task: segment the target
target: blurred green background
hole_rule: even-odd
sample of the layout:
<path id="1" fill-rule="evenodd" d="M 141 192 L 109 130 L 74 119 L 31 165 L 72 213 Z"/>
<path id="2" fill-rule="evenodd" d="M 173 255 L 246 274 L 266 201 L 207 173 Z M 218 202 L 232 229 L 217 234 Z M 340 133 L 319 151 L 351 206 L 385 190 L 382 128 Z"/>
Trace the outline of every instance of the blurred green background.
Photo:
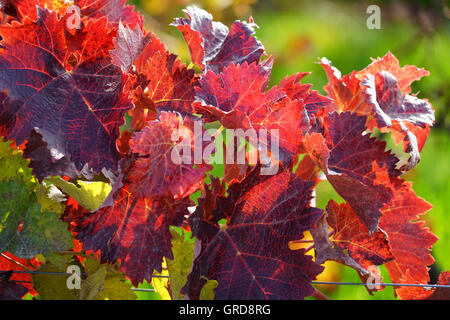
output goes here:
<path id="1" fill-rule="evenodd" d="M 428 69 L 432 75 L 412 84 L 413 92 L 419 92 L 419 98 L 428 98 L 436 110 L 436 123 L 422 152 L 422 161 L 405 178 L 414 182 L 413 187 L 417 194 L 433 204 L 433 210 L 425 216 L 429 226 L 440 239 L 433 247 L 433 255 L 436 261 L 430 272 L 432 282 L 435 282 L 440 271 L 450 270 L 450 220 L 447 215 L 450 211 L 450 184 L 448 180 L 450 151 L 450 2 L 442 0 L 402 1 L 336 1 L 250 0 L 204 0 L 200 1 L 178 0 L 131 0 L 145 16 L 146 28 L 151 30 L 163 40 L 171 51 L 179 55 L 183 61 L 189 62 L 189 52 L 181 35 L 177 29 L 169 26 L 173 18 L 183 16 L 182 10 L 186 5 L 194 4 L 203 8 L 213 14 L 214 20 L 222 22 L 229 26 L 235 19 L 246 20 L 251 16 L 260 27 L 257 31 L 257 37 L 264 45 L 267 52 L 275 58 L 271 81 L 273 85 L 286 76 L 301 71 L 313 72 L 303 81 L 313 83 L 313 88 L 324 94 L 323 87 L 327 81 L 324 71 L 316 62 L 318 57 L 327 57 L 343 74 L 362 69 L 370 63 L 370 57 L 377 58 L 390 51 L 400 60 L 401 65 L 411 64 Z M 363 286 L 322 286 L 319 288 L 332 299 L 394 299 L 393 289 L 389 287 L 371 297 Z M 320 280 L 351 282 L 361 282 L 354 270 L 329 262 L 328 270 Z M 366 21 L 369 16 L 366 12 L 367 6 L 377 4 L 381 9 L 381 29 L 370 30 L 366 26 Z M 318 206 L 324 208 L 330 197 L 339 200 L 328 184 L 321 184 L 318 193 Z M 146 299 L 157 298 L 157 294 L 139 293 L 140 298 Z M 386 271 L 382 267 L 383 281 L 390 281 Z"/>

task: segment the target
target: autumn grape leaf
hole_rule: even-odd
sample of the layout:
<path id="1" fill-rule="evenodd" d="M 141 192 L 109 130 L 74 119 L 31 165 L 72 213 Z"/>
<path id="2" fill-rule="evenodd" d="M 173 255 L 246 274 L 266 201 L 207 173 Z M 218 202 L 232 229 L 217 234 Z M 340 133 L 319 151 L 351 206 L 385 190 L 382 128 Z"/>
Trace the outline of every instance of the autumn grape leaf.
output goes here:
<path id="1" fill-rule="evenodd" d="M 377 122 L 370 124 L 381 129 L 396 131 L 397 135 L 401 135 L 404 142 L 404 150 L 410 154 L 409 164 L 402 167 L 402 170 L 411 170 L 420 160 L 420 151 L 428 134 L 428 127 L 433 125 L 435 120 L 434 111 L 430 103 L 425 99 L 419 99 L 414 95 L 410 95 L 411 91 L 410 84 L 424 76 L 429 75 L 429 71 L 408 65 L 400 68 L 399 62 L 389 51 L 384 57 L 376 59 L 366 68 L 360 71 L 353 72 L 342 77 L 339 71 L 325 58 L 321 59 L 321 64 L 325 69 L 329 81 L 325 89 L 329 95 L 334 101 L 333 106 L 335 111 L 351 111 L 362 115 L 373 116 Z"/>
<path id="2" fill-rule="evenodd" d="M 207 12 L 195 6 L 190 6 L 183 10 L 188 18 L 178 18 L 171 24 L 181 31 L 188 45 L 191 55 L 192 61 L 203 69 L 210 70 L 216 73 L 222 72 L 223 68 L 232 63 L 236 64 L 259 62 L 264 52 L 264 46 L 254 37 L 256 25 L 251 18 L 250 23 L 240 21 L 236 21 L 231 25 L 230 29 L 221 23 L 213 21 L 213 17 Z"/>
<path id="3" fill-rule="evenodd" d="M 14 138 L 18 145 L 27 140 L 32 130 L 36 129 L 42 136 L 54 158 L 59 159 L 65 156 L 73 162 L 77 170 L 81 170 L 86 165 L 96 173 L 105 168 L 116 168 L 119 157 L 116 144 L 124 114 L 131 106 L 123 91 L 124 80 L 119 68 L 111 64 L 105 40 L 110 36 L 112 31 L 107 28 L 104 20 L 90 21 L 86 27 L 90 30 L 101 29 L 92 32 L 92 36 L 82 42 L 83 50 L 78 56 L 79 60 L 72 66 L 73 60 L 66 44 L 64 21 L 59 19 L 57 13 L 39 9 L 39 17 L 36 23 L 26 19 L 22 24 L 5 25 L 0 27 L 2 38 L 0 52 L 0 91 L 7 90 L 9 101 L 7 106 L 8 112 L 13 119 L 8 122 L 7 138 Z"/>
<path id="4" fill-rule="evenodd" d="M 0 197 L 3 201 L 3 205 L 0 209 L 1 224 L 0 233 L 0 252 L 8 251 L 17 256 L 23 258 L 33 258 L 36 254 L 57 251 L 62 251 L 72 246 L 72 237 L 65 223 L 58 220 L 57 214 L 46 211 L 41 212 L 41 208 L 34 194 L 30 194 L 24 186 L 12 181 L 0 182 Z"/>
<path id="5" fill-rule="evenodd" d="M 34 296 L 37 294 L 33 287 L 31 283 L 31 275 L 28 273 L 21 273 L 24 271 L 31 271 L 35 269 L 39 266 L 39 261 L 36 259 L 25 259 L 17 257 L 8 252 L 3 252 L 0 256 L 0 270 L 7 271 L 12 271 L 12 273 L 9 277 L 9 281 L 16 281 L 20 283 L 29 290 L 27 291 Z M 22 271 L 19 273 L 13 272 L 15 271 Z"/>
<path id="6" fill-rule="evenodd" d="M 126 4 L 126 0 L 75 0 L 75 5 L 79 6 L 81 10 L 81 16 L 86 17 L 90 19 L 100 18 L 106 16 L 110 25 L 117 26 L 120 22 L 131 27 L 135 27 L 136 25 L 143 26 L 143 17 L 136 11 L 135 11 L 133 6 Z"/>
<path id="7" fill-rule="evenodd" d="M 133 29 L 119 25 L 118 35 L 115 41 L 115 47 L 111 54 L 116 65 L 127 71 L 134 65 L 134 69 L 130 71 L 130 77 L 126 86 L 136 108 L 129 113 L 133 116 L 132 129 L 141 130 L 147 121 L 156 119 L 157 115 L 160 111 L 176 111 L 184 115 L 192 116 L 192 109 L 191 105 L 194 100 L 195 93 L 194 88 L 197 82 L 197 77 L 193 69 L 188 69 L 174 54 L 170 54 L 162 42 L 152 32 L 144 33 L 138 26 Z"/>
<path id="8" fill-rule="evenodd" d="M 29 167 L 32 168 L 33 173 L 40 182 L 46 177 L 50 175 L 57 175 L 73 177 L 81 176 L 81 174 L 76 168 L 74 164 L 65 156 L 60 157 L 60 155 L 51 152 L 48 147 L 48 144 L 43 140 L 42 135 L 33 130 L 31 132 L 24 149 L 23 156 L 30 161 Z"/>
<path id="9" fill-rule="evenodd" d="M 121 258 L 120 270 L 125 273 L 135 286 L 144 280 L 151 281 L 153 270 L 161 271 L 161 265 L 163 257 L 172 258 L 171 245 L 171 235 L 169 231 L 169 225 L 180 225 L 188 207 L 192 205 L 191 201 L 187 198 L 175 201 L 148 199 L 130 192 L 126 185 L 114 193 L 114 204 L 110 207 L 104 207 L 93 213 L 83 211 L 75 221 L 74 229 L 77 233 L 76 238 L 82 242 L 85 250 L 101 251 L 101 262 L 114 262 Z"/>
<path id="10" fill-rule="evenodd" d="M 388 238 L 386 233 L 379 229 L 375 232 L 369 235 L 368 229 L 361 223 L 351 208 L 347 203 L 339 204 L 332 200 L 329 200 L 326 210 L 328 214 L 327 220 L 329 225 L 334 231 L 332 238 L 332 242 L 336 245 L 347 251 L 349 255 L 360 265 L 366 269 L 372 265 L 382 265 L 390 261 L 394 258 L 390 250 Z"/>
<path id="11" fill-rule="evenodd" d="M 314 240 L 315 260 L 318 263 L 323 265 L 327 261 L 335 261 L 343 264 L 353 268 L 358 272 L 359 276 L 363 279 L 367 279 L 370 274 L 367 270 L 360 265 L 349 255 L 340 247 L 333 244 L 330 238 L 330 228 L 327 221 L 327 216 L 324 214 L 314 225 L 310 231 L 312 236 Z"/>
<path id="12" fill-rule="evenodd" d="M 197 123 L 186 118 L 183 120 L 178 114 L 162 112 L 158 120 L 150 121 L 140 132 L 136 132 L 130 141 L 130 147 L 132 152 L 139 156 L 133 164 L 129 174 L 130 188 L 135 192 L 151 198 L 167 197 L 182 198 L 196 191 L 202 184 L 206 176 L 206 172 L 213 168 L 205 163 L 201 154 L 197 162 L 196 155 L 198 149 L 203 150 L 203 143 L 195 145 L 195 141 L 201 141 L 203 135 L 202 124 L 199 120 Z M 199 126 L 199 130 L 194 130 L 195 125 Z"/>
<path id="13" fill-rule="evenodd" d="M 219 178 L 210 177 L 212 182 L 208 185 L 205 185 L 202 191 L 202 195 L 198 200 L 198 204 L 194 213 L 189 216 L 188 221 L 191 228 L 192 236 L 202 241 L 210 241 L 215 235 L 217 231 L 217 225 L 218 221 L 225 217 L 223 210 L 221 213 L 214 212 L 219 198 L 225 198 L 226 186 Z"/>
<path id="14" fill-rule="evenodd" d="M 254 144 L 258 143 L 261 149 L 272 149 L 273 144 L 280 147 L 283 152 L 278 160 L 283 160 L 299 151 L 302 141 L 303 134 L 310 128 L 310 119 L 302 99 L 291 100 L 280 87 L 273 87 L 266 92 L 269 74 L 262 65 L 244 63 L 237 66 L 232 63 L 219 74 L 209 71 L 202 77 L 196 90 L 196 96 L 197 100 L 194 106 L 195 111 L 203 115 L 209 121 L 219 120 L 227 129 L 253 129 L 265 132 L 269 139 L 264 139 L 265 134 L 259 134 Z"/>
<path id="15" fill-rule="evenodd" d="M 430 250 L 432 245 L 436 242 L 437 238 L 428 228 L 424 227 L 425 222 L 417 219 L 428 211 L 433 207 L 428 202 L 417 196 L 411 188 L 411 183 L 405 182 L 397 186 L 391 203 L 384 206 L 381 211 L 380 228 L 387 233 L 392 253 L 395 259 L 385 265 L 393 282 L 404 283 L 409 280 L 423 284 L 429 282 L 428 266 L 432 265 L 434 261 Z M 396 290 L 397 294 L 402 298 L 401 291 Z"/>
<path id="16" fill-rule="evenodd" d="M 305 138 L 305 148 L 312 158 L 316 160 L 339 195 L 347 201 L 361 221 L 371 233 L 377 230 L 378 223 L 383 205 L 389 203 L 393 196 L 393 192 L 390 184 L 397 181 L 401 171 L 396 169 L 397 159 L 393 154 L 385 151 L 385 142 L 379 141 L 375 138 L 371 138 L 369 134 L 364 134 L 366 117 L 347 112 L 342 114 L 334 113 L 329 114 L 325 124 L 325 137 L 318 133 L 313 133 Z"/>
<path id="17" fill-rule="evenodd" d="M 115 269 L 115 265 L 101 264 L 95 259 L 90 258 L 85 261 L 85 270 L 87 274 L 87 278 L 81 282 L 80 299 L 83 300 L 134 300 L 138 298 L 132 288 L 131 283 L 127 282 L 124 274 Z"/>
<path id="18" fill-rule="evenodd" d="M 305 76 L 311 74 L 308 72 L 301 72 L 290 76 L 286 77 L 280 82 L 279 87 L 285 92 L 287 96 L 293 100 L 303 100 L 305 107 L 309 114 L 317 114 L 321 110 L 322 110 L 332 102 L 330 98 L 320 95 L 315 90 L 310 90 L 312 86 L 311 84 L 301 84 L 300 82 Z"/>
<path id="19" fill-rule="evenodd" d="M 10 280 L 10 276 L 12 275 L 12 270 L 7 272 L 0 272 L 0 300 L 20 300 L 28 291 L 28 289 L 19 283 L 13 280 Z"/>
<path id="20" fill-rule="evenodd" d="M 215 299 L 301 299 L 313 293 L 313 289 L 310 283 L 323 268 L 314 263 L 310 257 L 304 255 L 304 250 L 291 251 L 287 245 L 290 240 L 302 238 L 303 231 L 310 229 L 315 220 L 320 216 L 321 210 L 309 207 L 313 182 L 305 182 L 286 171 L 270 177 L 261 176 L 259 169 L 252 171 L 242 183 L 236 183 L 229 187 L 229 195 L 217 204 L 215 211 L 224 211 L 228 221 L 225 226 L 216 225 L 216 234 L 209 241 L 202 243 L 201 252 L 195 260 L 192 271 L 182 292 L 188 294 L 190 298 L 198 298 L 206 279 L 219 281 L 215 293 Z"/>
<path id="21" fill-rule="evenodd" d="M 138 25 L 132 30 L 129 26 L 125 26 L 120 22 L 118 27 L 117 36 L 115 40 L 115 48 L 111 52 L 112 60 L 115 65 L 120 66 L 123 72 L 128 72 L 134 63 L 139 57 L 148 43 L 152 38 L 149 36 L 144 36 L 144 33 Z"/>
<path id="22" fill-rule="evenodd" d="M 356 77 L 362 81 L 369 73 L 373 75 L 385 71 L 389 73 L 398 80 L 399 89 L 404 93 L 407 94 L 411 93 L 411 88 L 410 86 L 412 82 L 419 80 L 423 77 L 430 74 L 427 70 L 410 65 L 407 65 L 403 67 L 400 67 L 398 59 L 389 51 L 386 55 L 381 58 L 373 59 L 372 63 L 367 67 L 357 73 Z"/>

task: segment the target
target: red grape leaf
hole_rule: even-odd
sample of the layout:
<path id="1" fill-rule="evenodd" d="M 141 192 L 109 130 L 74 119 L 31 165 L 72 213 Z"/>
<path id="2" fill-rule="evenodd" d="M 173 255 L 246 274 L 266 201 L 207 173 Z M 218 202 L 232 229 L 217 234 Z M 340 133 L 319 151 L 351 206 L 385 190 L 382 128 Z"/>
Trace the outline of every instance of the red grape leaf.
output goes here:
<path id="1" fill-rule="evenodd" d="M 226 128 L 246 130 L 252 128 L 256 130 L 263 130 L 271 140 L 266 142 L 263 135 L 259 134 L 258 139 L 259 144 L 269 146 L 273 141 L 277 141 L 282 150 L 290 154 L 294 154 L 299 151 L 302 141 L 303 134 L 310 128 L 310 121 L 302 99 L 292 100 L 278 87 L 274 87 L 266 91 L 269 75 L 268 71 L 260 64 L 250 64 L 244 63 L 238 66 L 231 64 L 219 74 L 209 71 L 199 81 L 200 86 L 196 88 L 196 97 L 198 101 L 194 104 L 195 111 L 205 115 L 208 121 L 219 120 Z"/>
<path id="2" fill-rule="evenodd" d="M 10 272 L 0 272 L 0 300 L 20 300 L 28 291 L 28 289 L 22 285 L 16 282 L 9 279 L 12 274 L 11 270 Z"/>
<path id="3" fill-rule="evenodd" d="M 430 204 L 416 195 L 411 188 L 411 183 L 406 182 L 395 188 L 394 196 L 390 204 L 386 204 L 382 209 L 382 216 L 380 220 L 380 228 L 384 230 L 388 235 L 391 251 L 396 259 L 386 264 L 390 277 L 392 281 L 402 283 L 407 278 L 412 279 L 418 283 L 424 284 L 429 282 L 428 268 L 434 261 L 430 251 L 431 246 L 436 242 L 437 238 L 428 228 L 424 228 L 424 221 L 417 221 L 420 215 L 424 214 L 432 208 Z"/>
<path id="4" fill-rule="evenodd" d="M 101 19 L 88 24 L 88 28 L 102 28 L 84 42 L 83 50 L 79 55 L 79 61 L 73 68 L 68 61 L 70 54 L 66 46 L 64 24 L 63 20 L 59 20 L 56 13 L 39 9 L 39 20 L 35 22 L 25 21 L 22 25 L 14 22 L 12 26 L 0 26 L 0 33 L 3 37 L 0 50 L 0 91 L 7 90 L 11 104 L 7 105 L 7 114 L 13 115 L 9 122 L 7 138 L 15 138 L 17 144 L 24 142 L 34 128 L 42 135 L 50 150 L 60 158 L 65 155 L 80 170 L 87 164 L 91 170 L 98 172 L 103 168 L 115 168 L 120 157 L 116 147 L 116 141 L 119 135 L 119 128 L 124 121 L 124 113 L 132 107 L 123 92 L 124 77 L 118 68 L 112 65 L 109 58 L 103 54 L 109 49 L 104 47 L 105 35 L 112 34 Z"/>
<path id="5" fill-rule="evenodd" d="M 310 156 L 306 155 L 302 158 L 302 159 L 298 165 L 297 169 L 295 170 L 295 174 L 303 180 L 314 181 L 315 183 L 316 184 L 320 182 L 319 176 L 319 168 L 316 164 L 311 158 Z"/>
<path id="6" fill-rule="evenodd" d="M 138 196 L 130 191 L 127 184 L 113 194 L 114 204 L 110 207 L 104 207 L 94 213 L 90 213 L 84 210 L 84 214 L 77 213 L 74 229 L 77 233 L 76 238 L 82 242 L 84 250 L 101 251 L 101 262 L 114 262 L 119 259 L 121 260 L 120 268 L 132 282 L 136 286 L 145 279 L 151 283 L 153 270 L 162 271 L 161 265 L 164 257 L 173 259 L 171 248 L 171 234 L 169 230 L 170 225 L 181 225 L 184 215 L 188 212 L 187 207 L 193 204 L 188 197 L 180 200 L 172 201 L 168 199 L 156 200 Z"/>
<path id="7" fill-rule="evenodd" d="M 419 99 L 416 97 L 408 94 L 404 95 L 401 90 L 396 78 L 391 74 L 385 71 L 382 71 L 373 75 L 369 74 L 360 84 L 367 88 L 366 92 L 369 102 L 373 107 L 379 127 L 390 127 L 393 121 L 406 121 L 415 125 L 421 126 L 428 125 L 433 125 L 434 121 L 434 111 L 432 107 L 427 101 Z"/>
<path id="8" fill-rule="evenodd" d="M 426 70 L 422 68 L 417 68 L 416 66 L 408 65 L 400 67 L 398 59 L 389 51 L 386 55 L 381 58 L 373 59 L 372 58 L 373 62 L 369 66 L 364 69 L 360 71 L 356 75 L 358 79 L 363 80 L 367 75 L 371 74 L 373 75 L 380 72 L 385 71 L 389 72 L 391 75 L 397 79 L 400 90 L 405 94 L 409 94 L 411 90 L 410 86 L 412 82 L 419 80 L 424 76 L 428 76 L 430 73 Z"/>
<path id="9" fill-rule="evenodd" d="M 224 212 L 217 212 L 215 209 L 219 198 L 225 198 L 225 194 L 226 188 L 225 183 L 221 182 L 221 180 L 217 178 L 211 177 L 211 183 L 203 188 L 202 195 L 198 200 L 198 205 L 194 213 L 190 215 L 188 221 L 192 232 L 192 236 L 203 241 L 208 241 L 214 237 L 216 233 L 217 226 L 218 221 L 224 218 Z"/>
<path id="10" fill-rule="evenodd" d="M 42 135 L 33 130 L 30 135 L 26 143 L 23 155 L 25 158 L 30 160 L 29 168 L 31 167 L 33 173 L 39 181 L 42 181 L 45 177 L 57 175 L 62 176 L 76 177 L 80 176 L 80 172 L 75 167 L 73 163 L 68 160 L 66 156 L 59 158 L 55 157 L 55 155 L 50 152 L 48 148 L 48 144 L 42 139 Z"/>
<path id="11" fill-rule="evenodd" d="M 200 140 L 203 136 L 201 122 L 196 123 L 200 130 L 194 130 L 194 122 L 188 119 L 183 119 L 177 114 L 164 112 L 160 114 L 159 120 L 151 121 L 141 131 L 134 134 L 130 141 L 130 150 L 139 156 L 130 169 L 129 177 L 131 190 L 152 198 L 166 197 L 183 198 L 199 188 L 203 184 L 207 172 L 213 168 L 204 162 L 202 157 L 199 163 L 195 163 L 196 148 L 204 149 L 202 143 L 196 145 L 195 142 Z M 184 160 L 184 156 L 188 156 L 188 164 Z"/>
<path id="12" fill-rule="evenodd" d="M 0 0 L 0 12 L 2 15 L 2 21 L 0 21 L 0 25 L 2 23 L 8 22 L 10 19 L 14 19 L 19 20 L 20 18 L 20 13 L 17 7 L 17 0 Z"/>
<path id="13" fill-rule="evenodd" d="M 134 11 L 134 7 L 126 4 L 126 0 L 75 0 L 75 5 L 79 6 L 81 10 L 81 16 L 86 17 L 90 19 L 100 18 L 106 16 L 110 25 L 114 26 L 118 26 L 119 22 L 120 22 L 133 28 L 137 25 L 143 26 L 143 17 L 136 11 Z"/>
<path id="14" fill-rule="evenodd" d="M 393 195 L 390 186 L 391 182 L 396 180 L 401 172 L 395 168 L 398 160 L 393 154 L 385 151 L 385 142 L 379 141 L 367 134 L 363 134 L 365 130 L 366 117 L 348 113 L 333 113 L 329 114 L 325 124 L 325 137 L 319 134 L 307 135 L 305 139 L 305 148 L 313 159 L 317 161 L 335 189 L 350 205 L 364 225 L 372 232 L 377 230 L 378 221 L 381 215 L 380 208 L 389 203 Z"/>
<path id="15" fill-rule="evenodd" d="M 330 239 L 330 228 L 328 224 L 326 214 L 324 214 L 314 225 L 310 231 L 314 241 L 315 257 L 315 261 L 320 264 L 323 264 L 327 261 L 335 261 L 343 264 L 353 268 L 356 270 L 363 281 L 365 281 L 370 275 L 369 271 L 364 268 L 360 265 L 347 253 L 339 246 L 334 245 Z"/>
<path id="16" fill-rule="evenodd" d="M 130 47 L 134 47 L 132 60 L 122 59 L 123 55 L 118 59 L 121 64 L 129 65 L 133 60 L 136 67 L 136 71 L 130 79 L 127 88 L 133 98 L 133 102 L 136 107 L 132 112 L 133 118 L 133 128 L 139 130 L 144 126 L 147 121 L 152 120 L 156 118 L 156 114 L 162 111 L 176 111 L 185 116 L 192 116 L 192 106 L 195 96 L 195 92 L 194 88 L 197 83 L 197 77 L 193 69 L 188 69 L 174 54 L 170 54 L 165 47 L 157 37 L 150 33 L 143 37 L 140 36 L 140 29 L 133 31 L 132 35 L 125 41 L 117 40 Z M 138 45 L 131 44 L 130 37 L 138 42 Z M 120 54 L 120 52 L 117 48 L 113 53 L 115 55 Z M 128 53 L 124 56 L 128 57 Z"/>
<path id="17" fill-rule="evenodd" d="M 360 265 L 366 269 L 372 265 L 382 265 L 394 258 L 390 251 L 388 239 L 386 233 L 379 229 L 370 235 L 367 229 L 359 220 L 351 208 L 347 203 L 339 204 L 332 200 L 329 200 L 326 210 L 328 214 L 327 220 L 329 225 L 334 231 L 332 239 L 333 243 L 345 250 L 347 250 L 349 255 Z"/>
<path id="18" fill-rule="evenodd" d="M 450 289 L 448 288 L 444 288 L 440 287 L 433 290 L 433 294 L 426 299 L 428 300 L 450 300 Z M 450 285 L 450 271 L 446 271 L 441 273 L 438 280 L 438 284 L 441 285 Z"/>
<path id="19" fill-rule="evenodd" d="M 29 293 L 33 295 L 33 296 L 37 294 L 33 287 L 31 283 L 27 283 L 32 281 L 30 273 L 16 273 L 13 271 L 22 271 L 33 270 L 38 267 L 40 263 L 37 259 L 26 259 L 17 257 L 12 254 L 8 252 L 3 252 L 0 258 L 0 270 L 5 271 L 12 271 L 12 273 L 8 279 L 11 281 L 20 281 L 18 282 L 27 281 L 22 285 L 27 288 Z"/>
<path id="20" fill-rule="evenodd" d="M 314 114 L 323 109 L 332 101 L 330 98 L 319 95 L 317 91 L 311 90 L 312 84 L 301 84 L 300 82 L 305 76 L 311 74 L 308 72 L 301 72 L 296 74 L 286 77 L 280 82 L 279 87 L 281 89 L 285 92 L 287 96 L 294 100 L 303 100 L 305 107 L 309 114 Z"/>
<path id="21" fill-rule="evenodd" d="M 171 24 L 181 31 L 189 47 L 192 61 L 204 69 L 219 73 L 227 66 L 232 63 L 236 64 L 241 64 L 245 62 L 249 64 L 253 62 L 258 63 L 264 51 L 263 45 L 253 36 L 257 25 L 250 21 L 250 23 L 239 21 L 235 21 L 229 29 L 221 23 L 213 21 L 211 14 L 195 6 L 191 6 L 183 10 L 188 18 L 178 18 Z"/>
<path id="22" fill-rule="evenodd" d="M 145 36 L 139 25 L 137 25 L 133 30 L 129 26 L 125 26 L 121 23 L 119 23 L 117 34 L 117 38 L 115 40 L 115 49 L 111 51 L 112 62 L 118 66 L 120 66 L 123 72 L 128 72 L 134 63 L 142 53 L 143 50 L 150 40 L 152 36 Z"/>
<path id="23" fill-rule="evenodd" d="M 328 111 L 349 111 L 356 112 L 361 115 L 374 116 L 377 123 L 372 123 L 369 128 L 376 126 L 381 129 L 388 128 L 401 134 L 404 140 L 404 150 L 410 154 L 409 164 L 402 167 L 401 170 L 411 170 L 420 160 L 420 151 L 419 144 L 423 145 L 426 139 L 427 127 L 434 124 L 434 111 L 430 103 L 426 100 L 419 99 L 413 95 L 408 95 L 411 91 L 410 85 L 413 81 L 418 80 L 423 76 L 430 74 L 426 70 L 411 66 L 400 67 L 397 59 L 390 52 L 383 57 L 375 61 L 364 70 L 350 73 L 341 78 L 340 72 L 325 58 L 321 59 L 321 64 L 325 69 L 329 81 L 325 89 L 334 102 Z M 418 133 L 419 137 L 414 134 Z"/>
<path id="24" fill-rule="evenodd" d="M 210 241 L 202 243 L 202 249 L 195 261 L 186 286 L 181 290 L 192 298 L 197 298 L 206 278 L 218 280 L 218 286 L 215 290 L 215 299 L 301 299 L 315 292 L 310 283 L 323 269 L 312 261 L 311 257 L 305 255 L 303 250 L 291 251 L 287 245 L 290 240 L 302 238 L 303 231 L 310 229 L 315 220 L 320 216 L 321 210 L 309 206 L 313 183 L 303 181 L 289 172 L 285 171 L 273 176 L 262 176 L 259 169 L 254 169 L 242 183 L 236 183 L 229 187 L 229 197 L 218 199 L 215 211 L 224 213 L 228 221 L 226 226 L 221 227 L 216 223 L 215 234 Z"/>

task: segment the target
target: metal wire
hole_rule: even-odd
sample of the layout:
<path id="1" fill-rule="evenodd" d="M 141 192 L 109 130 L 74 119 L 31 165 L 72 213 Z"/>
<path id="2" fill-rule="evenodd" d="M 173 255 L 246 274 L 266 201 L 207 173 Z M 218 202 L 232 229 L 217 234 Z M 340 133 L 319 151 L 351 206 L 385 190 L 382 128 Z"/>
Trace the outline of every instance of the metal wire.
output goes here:
<path id="1" fill-rule="evenodd" d="M 378 285 L 383 286 L 395 286 L 414 287 L 435 288 L 446 288 L 450 289 L 450 285 L 430 284 L 415 284 L 393 283 L 370 283 L 370 285 L 374 286 Z M 338 285 L 359 285 L 366 286 L 369 284 L 363 283 L 339 282 L 317 281 L 312 281 L 312 284 L 317 284 Z"/>
<path id="2" fill-rule="evenodd" d="M 381 285 L 379 286 L 406 287 L 412 287 L 435 288 L 445 288 L 450 289 L 450 285 L 434 284 L 420 284 L 398 283 L 370 283 L 370 285 L 374 286 Z M 0 273 L 5 272 L 10 272 L 20 274 L 33 274 L 56 275 L 64 275 L 68 276 L 73 275 L 72 273 L 58 272 L 33 271 L 26 271 L 4 270 L 0 270 Z M 369 284 L 363 283 L 342 282 L 322 281 L 311 281 L 312 284 L 337 285 L 347 285 L 366 286 Z M 136 291 L 151 292 L 155 292 L 155 289 L 135 288 L 131 288 Z M 169 278 L 169 276 L 161 275 L 154 275 L 151 277 L 158 278 Z M 29 283 L 33 283 L 30 281 L 25 281 L 17 280 L 14 282 Z M 79 275 L 87 275 L 86 273 L 82 273 Z"/>

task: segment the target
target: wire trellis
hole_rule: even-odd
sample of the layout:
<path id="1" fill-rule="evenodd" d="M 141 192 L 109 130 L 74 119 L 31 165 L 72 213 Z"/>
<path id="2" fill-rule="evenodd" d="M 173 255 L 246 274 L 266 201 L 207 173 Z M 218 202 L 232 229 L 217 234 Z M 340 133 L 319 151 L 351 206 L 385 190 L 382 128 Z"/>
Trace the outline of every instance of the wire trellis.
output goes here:
<path id="1" fill-rule="evenodd" d="M 371 286 L 378 286 L 405 287 L 412 287 L 435 288 L 443 288 L 450 289 L 450 285 L 434 284 L 422 284 L 400 283 L 370 283 Z M 20 274 L 31 274 L 54 275 L 61 275 L 70 276 L 74 273 L 58 272 L 32 271 L 24 271 L 4 270 L 0 270 L 0 273 L 9 272 Z M 344 282 L 322 281 L 312 281 L 311 284 L 332 285 L 343 285 L 362 286 L 366 286 L 369 284 L 363 283 Z M 156 292 L 156 289 L 144 288 L 139 288 L 133 287 L 132 290 L 140 292 Z M 158 278 L 169 278 L 169 276 L 159 275 L 154 275 L 151 277 Z M 13 280 L 16 282 L 21 283 L 33 283 L 30 281 Z M 82 273 L 79 275 L 85 276 L 88 274 Z"/>

